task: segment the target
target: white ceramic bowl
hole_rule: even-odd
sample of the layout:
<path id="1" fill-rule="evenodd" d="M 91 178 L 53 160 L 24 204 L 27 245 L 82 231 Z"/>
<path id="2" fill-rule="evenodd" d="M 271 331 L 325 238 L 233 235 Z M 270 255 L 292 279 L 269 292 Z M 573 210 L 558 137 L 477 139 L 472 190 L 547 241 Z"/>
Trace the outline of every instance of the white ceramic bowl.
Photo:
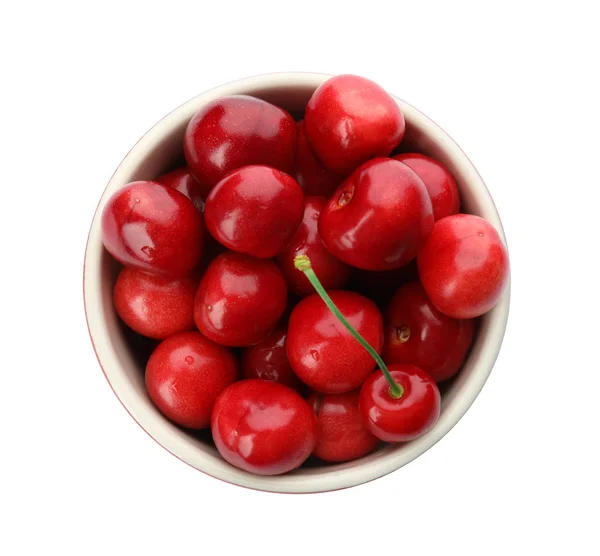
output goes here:
<path id="1" fill-rule="evenodd" d="M 177 108 L 149 130 L 131 150 L 116 171 L 103 194 L 92 223 L 85 256 L 84 275 L 84 301 L 90 335 L 100 364 L 113 390 L 128 412 L 147 433 L 170 452 L 186 463 L 216 478 L 245 487 L 275 492 L 298 493 L 329 491 L 357 485 L 380 477 L 398 469 L 419 456 L 441 439 L 461 418 L 479 393 L 492 369 L 503 339 L 509 310 L 509 286 L 496 307 L 482 318 L 475 342 L 463 369 L 443 395 L 441 415 L 435 426 L 426 434 L 411 443 L 387 446 L 359 460 L 325 467 L 306 467 L 281 476 L 257 476 L 236 468 L 224 461 L 212 446 L 186 433 L 163 417 L 149 399 L 144 386 L 144 372 L 119 322 L 112 303 L 112 290 L 118 267 L 103 248 L 101 237 L 101 213 L 108 198 L 128 182 L 153 178 L 172 166 L 181 156 L 183 134 L 189 120 L 201 106 L 223 95 L 244 94 L 260 97 L 294 112 L 302 111 L 312 92 L 329 76 L 320 74 L 298 73 L 277 73 L 248 78 L 221 86 L 200 95 Z M 407 129 L 405 140 L 412 148 L 436 158 L 448 167 L 458 182 L 464 210 L 483 217 L 496 227 L 504 240 L 500 219 L 486 186 L 468 158 L 446 133 L 424 115 L 403 101 L 396 99 L 406 118 Z"/>

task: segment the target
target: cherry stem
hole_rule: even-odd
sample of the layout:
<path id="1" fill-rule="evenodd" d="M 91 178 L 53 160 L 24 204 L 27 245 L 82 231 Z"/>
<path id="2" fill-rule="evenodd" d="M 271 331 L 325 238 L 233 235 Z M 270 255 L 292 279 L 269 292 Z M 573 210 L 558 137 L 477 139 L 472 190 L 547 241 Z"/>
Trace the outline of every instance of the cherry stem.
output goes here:
<path id="1" fill-rule="evenodd" d="M 392 398 L 397 399 L 403 395 L 404 391 L 401 385 L 396 382 L 391 375 L 386 365 L 377 352 L 371 346 L 347 320 L 334 303 L 316 275 L 312 267 L 309 257 L 305 255 L 299 255 L 294 258 L 294 264 L 296 269 L 303 272 L 327 306 L 351 334 L 372 357 L 374 358 L 390 386 L 389 393 Z"/>

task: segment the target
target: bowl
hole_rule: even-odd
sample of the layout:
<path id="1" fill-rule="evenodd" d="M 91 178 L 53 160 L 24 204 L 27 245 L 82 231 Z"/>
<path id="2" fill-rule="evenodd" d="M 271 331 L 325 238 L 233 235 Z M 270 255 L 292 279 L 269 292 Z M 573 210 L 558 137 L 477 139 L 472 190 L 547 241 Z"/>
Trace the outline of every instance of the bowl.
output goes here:
<path id="1" fill-rule="evenodd" d="M 294 115 L 300 115 L 313 91 L 330 75 L 306 73 L 276 73 L 247 78 L 217 87 L 190 100 L 170 113 L 147 132 L 124 158 L 105 189 L 93 219 L 86 248 L 84 268 L 84 302 L 89 332 L 98 360 L 113 391 L 134 420 L 157 442 L 182 461 L 211 476 L 236 485 L 266 491 L 289 493 L 304 493 L 330 491 L 358 485 L 376 479 L 400 468 L 424 453 L 446 434 L 462 417 L 480 392 L 495 363 L 505 331 L 509 309 L 509 285 L 496 307 L 481 318 L 476 338 L 462 370 L 443 392 L 440 418 L 430 431 L 412 442 L 386 446 L 361 459 L 341 464 L 322 466 L 308 466 L 280 476 L 257 476 L 232 466 L 223 459 L 203 434 L 190 434 L 167 420 L 152 403 L 145 390 L 143 360 L 140 356 L 149 346 L 134 341 L 117 317 L 112 300 L 112 292 L 119 266 L 103 248 L 101 237 L 101 216 L 105 203 L 112 194 L 131 181 L 152 179 L 182 161 L 182 140 L 187 123 L 201 106 L 223 95 L 244 94 L 258 97 L 285 108 Z M 394 97 L 405 116 L 407 127 L 403 145 L 435 158 L 445 164 L 456 178 L 462 199 L 462 210 L 482 217 L 495 226 L 505 242 L 499 215 L 485 184 L 466 155 L 449 136 L 426 116 L 408 104 Z"/>

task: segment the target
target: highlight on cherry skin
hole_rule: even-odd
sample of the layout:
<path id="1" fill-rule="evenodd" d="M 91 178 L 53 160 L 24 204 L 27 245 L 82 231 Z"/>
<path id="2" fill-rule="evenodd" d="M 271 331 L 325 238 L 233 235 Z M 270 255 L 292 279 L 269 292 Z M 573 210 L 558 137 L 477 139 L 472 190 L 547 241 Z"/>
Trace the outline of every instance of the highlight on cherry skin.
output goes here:
<path id="1" fill-rule="evenodd" d="M 281 475 L 305 466 L 324 468 L 365 458 L 385 445 L 410 442 L 429 433 L 439 420 L 443 387 L 460 375 L 477 336 L 478 320 L 500 302 L 509 280 L 509 254 L 497 229 L 481 217 L 461 212 L 461 184 L 447 167 L 412 143 L 400 105 L 382 87 L 363 77 L 343 74 L 327 80 L 314 91 L 304 110 L 290 114 L 285 108 L 249 95 L 227 95 L 203 105 L 187 124 L 178 162 L 143 181 L 128 183 L 108 198 L 101 215 L 102 243 L 118 266 L 112 293 L 114 307 L 140 365 L 148 395 L 158 414 L 188 434 L 200 435 L 216 448 L 224 463 L 258 475 Z"/>

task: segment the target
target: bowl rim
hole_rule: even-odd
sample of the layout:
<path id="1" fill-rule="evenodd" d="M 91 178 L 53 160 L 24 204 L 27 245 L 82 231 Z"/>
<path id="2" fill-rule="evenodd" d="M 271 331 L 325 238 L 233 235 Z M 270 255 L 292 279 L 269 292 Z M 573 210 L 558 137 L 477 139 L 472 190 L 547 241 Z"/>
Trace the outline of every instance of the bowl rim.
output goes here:
<path id="1" fill-rule="evenodd" d="M 103 320 L 93 313 L 101 283 L 90 253 L 103 249 L 98 231 L 102 208 L 122 174 L 125 174 L 133 159 L 142 159 L 143 152 L 159 138 L 190 118 L 199 107 L 214 98 L 228 94 L 253 94 L 249 91 L 268 88 L 300 86 L 315 88 L 333 75 L 307 72 L 278 72 L 247 77 L 215 87 L 185 102 L 170 112 L 149 129 L 127 153 L 109 180 L 96 207 L 86 242 L 83 269 L 83 297 L 87 328 L 97 360 L 108 383 L 121 404 L 137 424 L 157 443 L 183 462 L 208 475 L 231 484 L 257 490 L 279 493 L 311 493 L 333 491 L 363 484 L 389 474 L 417 458 L 433 446 L 454 427 L 470 407 L 479 394 L 491 372 L 503 341 L 509 313 L 511 281 L 510 276 L 505 290 L 498 304 L 489 314 L 489 332 L 481 358 L 465 389 L 451 407 L 446 409 L 434 427 L 423 436 L 403 446 L 402 450 L 392 451 L 375 460 L 346 467 L 338 465 L 315 474 L 294 473 L 275 476 L 258 476 L 236 468 L 224 461 L 189 447 L 189 440 L 171 434 L 173 426 L 165 419 L 163 425 L 151 424 L 135 401 L 120 382 L 113 363 L 118 360 L 112 352 L 106 327 L 102 328 Z M 485 218 L 494 225 L 506 246 L 506 238 L 497 209 L 485 184 L 469 158 L 447 133 L 425 115 L 408 103 L 392 95 L 408 120 L 415 121 L 442 144 L 445 152 L 453 155 L 467 172 L 470 189 L 477 191 L 478 200 L 485 205 Z"/>

